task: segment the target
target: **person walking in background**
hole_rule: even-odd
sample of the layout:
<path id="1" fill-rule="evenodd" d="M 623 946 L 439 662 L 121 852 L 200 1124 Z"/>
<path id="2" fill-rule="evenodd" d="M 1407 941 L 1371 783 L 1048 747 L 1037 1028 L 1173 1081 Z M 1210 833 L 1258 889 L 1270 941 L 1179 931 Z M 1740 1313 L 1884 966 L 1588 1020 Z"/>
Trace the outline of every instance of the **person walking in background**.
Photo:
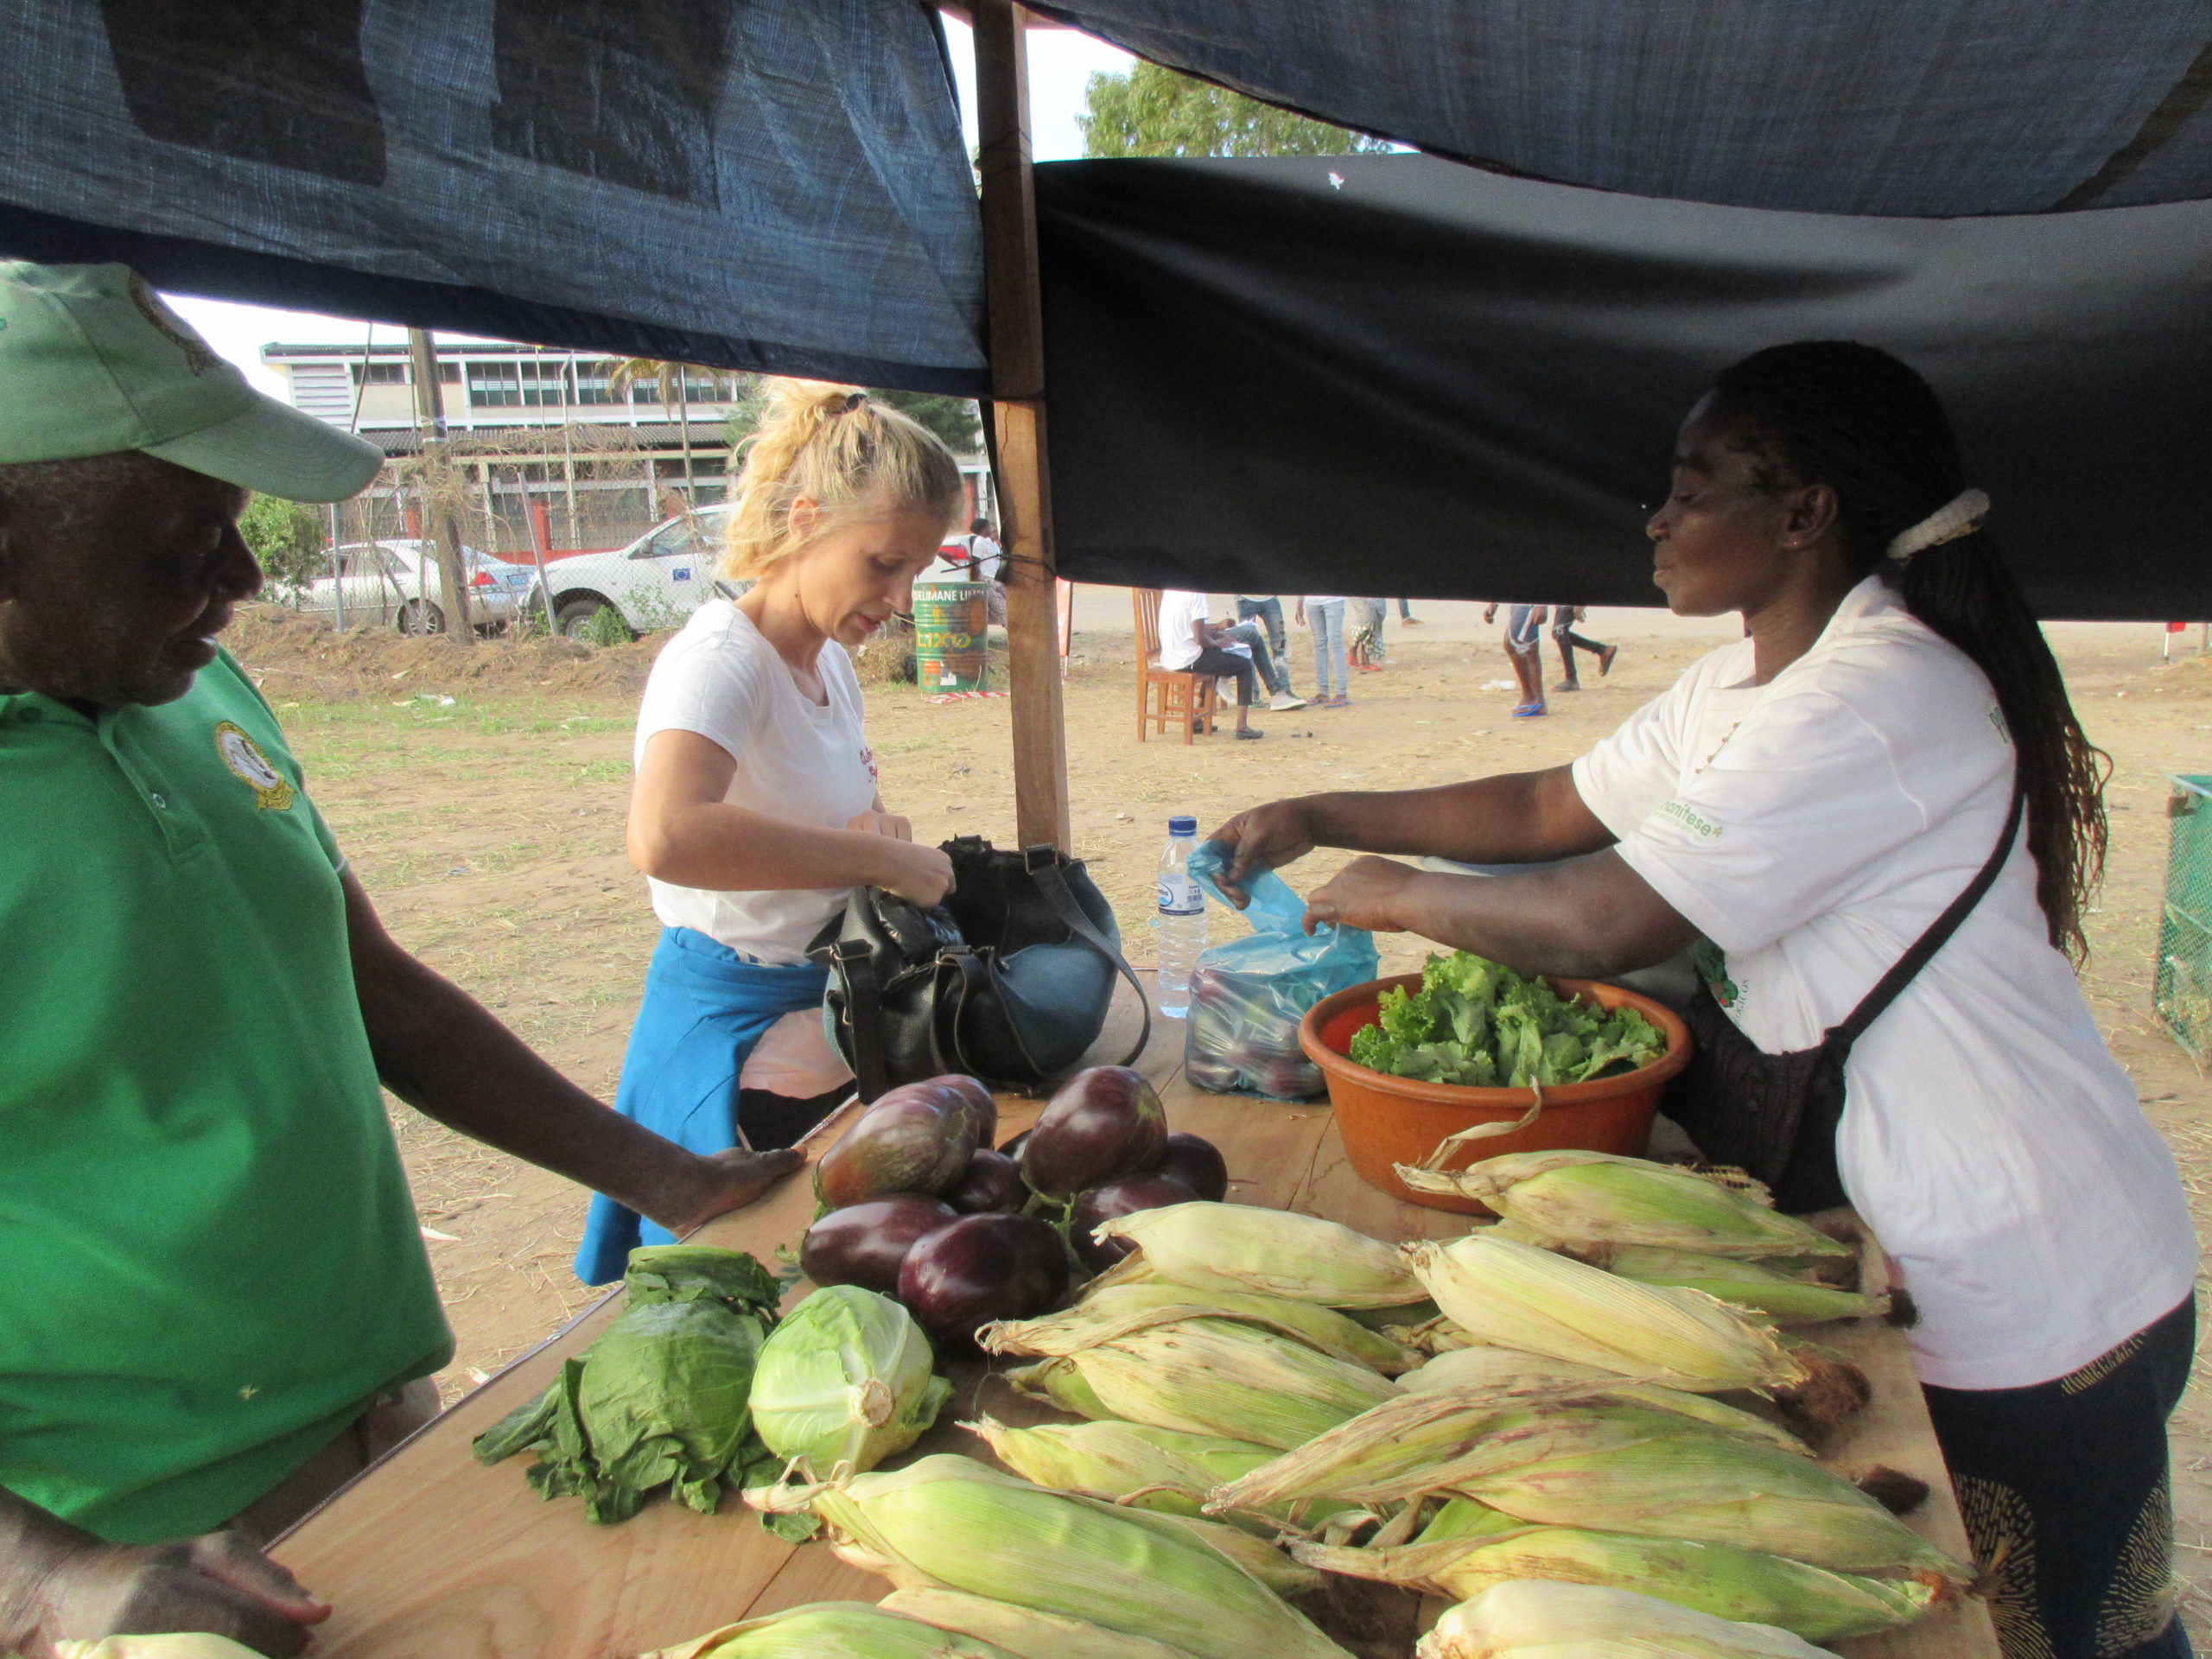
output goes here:
<path id="1" fill-rule="evenodd" d="M 1313 636 L 1317 692 L 1314 707 L 1337 709 L 1348 707 L 1349 664 L 1344 627 L 1348 601 L 1343 596 L 1308 595 L 1300 598 L 1294 616 L 1299 626 L 1310 627 Z"/>
<path id="2" fill-rule="evenodd" d="M 1236 594 L 1235 598 L 1239 625 L 1255 625 L 1264 627 L 1269 652 L 1280 671 L 1281 684 L 1275 688 L 1280 695 L 1289 695 L 1290 690 L 1287 636 L 1280 596 Z"/>
<path id="3" fill-rule="evenodd" d="M 1584 607 L 1551 606 L 1551 635 L 1556 645 L 1562 663 L 1563 678 L 1554 689 L 1560 691 L 1579 691 L 1580 686 L 1573 652 L 1577 647 L 1598 656 L 1600 677 L 1606 676 L 1618 653 L 1618 647 L 1592 641 L 1574 632 L 1574 625 L 1584 619 L 1586 613 Z"/>
<path id="4" fill-rule="evenodd" d="M 965 547 L 969 579 L 984 584 L 988 625 L 1004 626 L 1006 623 L 1005 588 L 1000 577 L 1005 556 L 994 527 L 987 518 L 978 517 L 971 522 L 968 535 L 959 543 Z"/>
<path id="5" fill-rule="evenodd" d="M 1161 668 L 1236 680 L 1237 690 L 1236 737 L 1255 741 L 1264 734 L 1249 725 L 1249 707 L 1257 699 L 1262 674 L 1274 671 L 1258 628 L 1249 624 L 1234 627 L 1216 624 L 1209 615 L 1208 594 L 1181 590 L 1162 590 L 1158 619 Z M 1277 706 L 1304 706 L 1301 701 L 1293 700 Z"/>
<path id="6" fill-rule="evenodd" d="M 1381 598 L 1362 598 L 1356 602 L 1363 608 L 1360 613 L 1363 619 L 1355 632 L 1350 649 L 1351 659 L 1363 671 L 1382 671 L 1386 663 L 1384 626 L 1388 614 L 1388 601 Z"/>
<path id="7" fill-rule="evenodd" d="M 1548 713 L 1541 678 L 1541 631 L 1547 614 L 1547 607 L 1515 604 L 1507 607 L 1507 622 L 1503 642 L 1518 687 L 1520 701 L 1510 711 L 1515 718 L 1539 717 Z M 1500 605 L 1494 601 L 1485 607 L 1484 623 L 1494 622 Z"/>
<path id="8" fill-rule="evenodd" d="M 1397 601 L 1401 620 L 1406 626 L 1423 626 L 1421 619 L 1415 618 L 1410 612 L 1409 601 L 1404 598 L 1399 598 Z"/>

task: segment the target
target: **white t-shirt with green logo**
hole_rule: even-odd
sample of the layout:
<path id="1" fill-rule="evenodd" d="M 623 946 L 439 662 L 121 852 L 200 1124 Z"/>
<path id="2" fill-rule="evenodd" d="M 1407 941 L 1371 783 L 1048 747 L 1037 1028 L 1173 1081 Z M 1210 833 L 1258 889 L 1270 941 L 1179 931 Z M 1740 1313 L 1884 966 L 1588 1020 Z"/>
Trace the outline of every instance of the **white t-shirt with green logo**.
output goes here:
<path id="1" fill-rule="evenodd" d="M 1580 798 L 1616 836 L 1622 858 L 1705 936 L 1700 965 L 1739 1028 L 1769 1053 L 1810 1048 L 1846 1016 L 1975 875 L 1993 850 L 2011 804 L 2012 751 L 1987 680 L 1969 659 L 1915 619 L 1878 577 L 1850 593 L 1812 650 L 1765 686 L 1755 685 L 1750 639 L 1711 652 L 1572 768 Z M 2178 1305 L 2195 1282 L 2196 1244 L 2172 1157 L 2101 1037 L 2066 957 L 2050 946 L 2024 836 L 1980 906 L 1854 1047 L 1836 1149 L 1847 1192 L 1897 1264 L 1923 1316 L 1911 1335 L 1923 1382 L 1961 1389 L 2027 1387 L 2074 1370 Z"/>

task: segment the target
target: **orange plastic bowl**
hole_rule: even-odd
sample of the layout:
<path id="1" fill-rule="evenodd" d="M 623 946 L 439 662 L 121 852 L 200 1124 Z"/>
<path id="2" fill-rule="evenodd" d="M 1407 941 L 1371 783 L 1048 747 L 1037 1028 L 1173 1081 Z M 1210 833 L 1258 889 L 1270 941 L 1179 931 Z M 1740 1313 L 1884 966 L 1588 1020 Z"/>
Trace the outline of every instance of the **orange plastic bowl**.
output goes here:
<path id="1" fill-rule="evenodd" d="M 1534 1102 L 1533 1090 L 1441 1084 L 1383 1073 L 1352 1062 L 1347 1055 L 1354 1033 L 1377 1022 L 1379 997 L 1395 987 L 1418 988 L 1422 976 L 1410 973 L 1352 987 L 1322 1000 L 1306 1013 L 1299 1027 L 1301 1047 L 1326 1076 L 1329 1096 L 1345 1152 L 1356 1173 L 1369 1185 L 1403 1200 L 1459 1213 L 1489 1214 L 1489 1208 L 1472 1199 L 1414 1192 L 1397 1178 L 1394 1165 L 1421 1165 L 1446 1137 L 1483 1122 L 1518 1120 Z M 1632 1007 L 1664 1033 L 1669 1047 L 1658 1060 L 1630 1073 L 1543 1090 L 1544 1110 L 1529 1128 L 1457 1147 L 1445 1166 L 1454 1169 L 1507 1153 L 1569 1147 L 1640 1156 L 1645 1150 L 1663 1085 L 1689 1061 L 1690 1039 L 1683 1021 L 1662 1003 L 1619 987 L 1586 980 L 1552 978 L 1556 992 L 1592 1001 L 1602 1007 Z"/>

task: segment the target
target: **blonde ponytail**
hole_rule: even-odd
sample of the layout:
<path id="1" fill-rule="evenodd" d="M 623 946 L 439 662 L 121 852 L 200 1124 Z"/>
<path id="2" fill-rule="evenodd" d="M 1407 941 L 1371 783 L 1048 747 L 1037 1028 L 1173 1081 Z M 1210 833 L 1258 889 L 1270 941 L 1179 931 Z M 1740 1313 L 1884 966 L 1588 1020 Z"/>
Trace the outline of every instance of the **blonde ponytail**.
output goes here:
<path id="1" fill-rule="evenodd" d="M 773 380 L 767 383 L 768 409 L 746 445 L 721 571 L 734 579 L 757 578 L 778 561 L 842 525 L 903 510 L 928 513 L 950 528 L 965 503 L 957 462 L 942 442 L 909 416 L 855 387 L 810 381 Z M 800 499 L 811 500 L 818 509 L 808 535 L 802 537 L 791 529 L 791 506 Z"/>

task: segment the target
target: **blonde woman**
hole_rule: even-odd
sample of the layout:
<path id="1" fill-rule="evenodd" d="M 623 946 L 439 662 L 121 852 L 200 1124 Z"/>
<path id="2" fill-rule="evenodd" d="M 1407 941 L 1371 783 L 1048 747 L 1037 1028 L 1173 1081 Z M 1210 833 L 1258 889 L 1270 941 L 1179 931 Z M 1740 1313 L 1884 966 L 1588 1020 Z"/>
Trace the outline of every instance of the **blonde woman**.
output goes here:
<path id="1" fill-rule="evenodd" d="M 944 853 L 912 842 L 907 821 L 886 811 L 862 721 L 862 697 L 848 652 L 911 603 L 913 581 L 931 564 L 963 505 L 962 480 L 950 452 L 912 419 L 849 387 L 782 382 L 745 458 L 721 574 L 754 582 L 742 598 L 704 605 L 657 659 L 641 703 L 626 843 L 663 926 L 624 1063 L 615 1108 L 693 1150 L 791 1145 L 849 1091 L 851 1077 L 819 1024 L 825 971 L 806 961 L 806 947 L 858 885 L 880 886 L 929 907 L 943 899 L 952 877 Z M 576 1269 L 588 1284 L 619 1278 L 631 1247 L 670 1235 L 602 1198 L 594 1202 Z"/>

